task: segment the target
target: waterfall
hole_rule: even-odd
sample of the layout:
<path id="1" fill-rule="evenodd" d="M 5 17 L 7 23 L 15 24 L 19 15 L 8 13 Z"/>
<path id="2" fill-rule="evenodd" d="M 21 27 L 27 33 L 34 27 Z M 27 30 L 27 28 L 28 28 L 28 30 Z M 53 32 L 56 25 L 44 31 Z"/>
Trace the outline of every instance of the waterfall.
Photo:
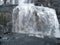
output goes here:
<path id="1" fill-rule="evenodd" d="M 3 0 L 0 0 L 0 5 L 2 5 L 4 3 Z"/>
<path id="2" fill-rule="evenodd" d="M 39 6 L 35 6 L 34 3 L 30 3 L 31 1 L 32 0 L 27 1 L 29 0 L 19 0 L 19 4 L 18 5 L 13 11 L 12 19 L 14 20 L 12 20 L 13 24 L 13 30 L 12 28 L 13 32 L 14 32 L 28 34 L 30 36 L 42 37 L 47 36 L 56 37 L 60 36 L 59 33 L 60 32 L 59 29 L 59 25 L 58 21 L 55 10 L 47 7 Z M 28 2 L 28 3 L 27 4 L 27 2 Z"/>

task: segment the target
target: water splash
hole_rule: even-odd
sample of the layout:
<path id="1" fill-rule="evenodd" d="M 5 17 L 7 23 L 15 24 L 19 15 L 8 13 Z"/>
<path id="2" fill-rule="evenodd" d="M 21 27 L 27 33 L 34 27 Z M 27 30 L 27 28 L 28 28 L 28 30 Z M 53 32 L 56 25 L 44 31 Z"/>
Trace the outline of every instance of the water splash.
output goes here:
<path id="1" fill-rule="evenodd" d="M 59 25 L 56 14 L 55 10 L 47 7 L 40 6 L 36 6 L 32 3 L 30 3 L 32 1 L 29 1 L 29 5 L 28 3 L 24 3 L 28 1 L 26 0 L 20 0 L 19 3 L 19 5 L 14 9 L 12 17 L 13 18 L 12 22 L 13 20 L 13 30 L 12 28 L 13 32 L 24 33 L 29 35 L 30 36 L 42 37 L 46 36 L 57 37 L 59 36 Z"/>

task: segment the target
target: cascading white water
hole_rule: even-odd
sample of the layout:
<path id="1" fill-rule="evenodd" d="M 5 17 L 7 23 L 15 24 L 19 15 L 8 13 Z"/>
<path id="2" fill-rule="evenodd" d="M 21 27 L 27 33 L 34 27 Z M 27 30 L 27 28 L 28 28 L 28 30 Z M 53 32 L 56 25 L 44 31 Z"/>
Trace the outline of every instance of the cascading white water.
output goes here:
<path id="1" fill-rule="evenodd" d="M 14 9 L 12 17 L 13 17 L 13 30 L 12 28 L 13 32 L 22 33 L 28 34 L 32 36 L 42 37 L 45 36 L 51 36 L 56 37 L 60 36 L 59 33 L 59 25 L 56 14 L 54 9 L 48 8 L 49 7 L 36 6 L 32 3 L 31 2 L 30 4 L 31 0 L 27 1 L 29 0 L 19 0 L 19 5 Z M 30 3 L 25 3 L 28 1 Z"/>
<path id="2" fill-rule="evenodd" d="M 4 3 L 3 0 L 0 0 L 0 5 L 2 5 Z"/>

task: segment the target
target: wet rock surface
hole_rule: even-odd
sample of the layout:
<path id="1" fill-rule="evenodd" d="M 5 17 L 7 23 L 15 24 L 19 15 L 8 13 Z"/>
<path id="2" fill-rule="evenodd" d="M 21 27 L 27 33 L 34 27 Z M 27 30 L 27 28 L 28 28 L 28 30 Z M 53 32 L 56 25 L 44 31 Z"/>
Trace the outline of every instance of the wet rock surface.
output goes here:
<path id="1" fill-rule="evenodd" d="M 33 36 L 29 36 L 25 34 L 21 34 L 13 33 L 15 34 L 10 34 L 2 36 L 2 38 L 0 40 L 0 44 L 3 45 L 56 45 L 57 40 L 54 38 L 44 37 L 46 38 L 38 38 Z"/>

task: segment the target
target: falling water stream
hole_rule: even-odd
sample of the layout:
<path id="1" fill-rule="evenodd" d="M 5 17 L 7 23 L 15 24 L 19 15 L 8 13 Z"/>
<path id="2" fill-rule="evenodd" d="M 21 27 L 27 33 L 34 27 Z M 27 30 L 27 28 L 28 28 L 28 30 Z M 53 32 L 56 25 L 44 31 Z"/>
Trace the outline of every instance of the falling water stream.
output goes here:
<path id="1" fill-rule="evenodd" d="M 30 35 L 31 36 L 42 37 L 47 36 L 56 37 L 60 37 L 59 32 L 59 25 L 56 14 L 55 10 L 47 7 L 39 6 L 35 6 L 34 3 L 31 3 L 31 0 L 19 0 L 19 4 L 13 11 L 13 16 L 12 14 L 13 21 L 12 19 L 13 25 L 13 30 L 12 28 L 13 32 L 22 33 L 24 33 Z"/>

